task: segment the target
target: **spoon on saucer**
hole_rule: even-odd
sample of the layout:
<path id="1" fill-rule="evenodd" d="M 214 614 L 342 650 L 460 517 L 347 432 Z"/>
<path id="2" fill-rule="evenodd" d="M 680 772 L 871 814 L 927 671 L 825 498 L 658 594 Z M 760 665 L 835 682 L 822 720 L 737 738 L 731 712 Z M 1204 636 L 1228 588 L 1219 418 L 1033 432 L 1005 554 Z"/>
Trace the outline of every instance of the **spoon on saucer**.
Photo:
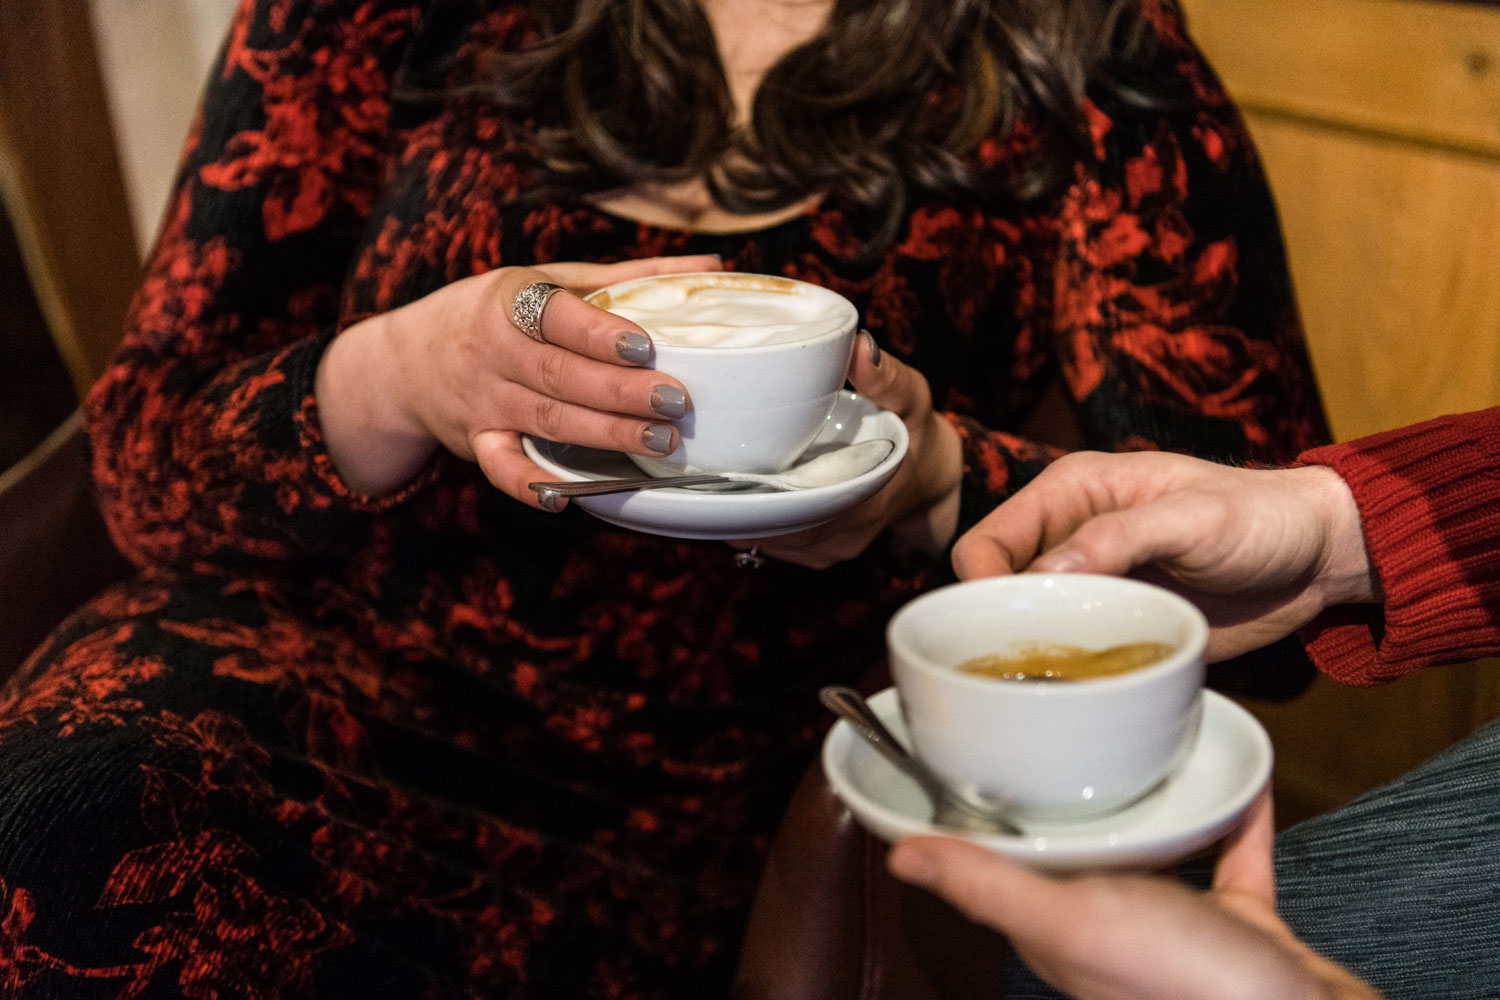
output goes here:
<path id="1" fill-rule="evenodd" d="M 978 795 L 949 785 L 906 749 L 893 735 L 858 692 L 843 686 L 827 686 L 820 690 L 820 699 L 824 705 L 845 721 L 876 750 L 919 784 L 933 804 L 932 821 L 935 825 L 972 833 L 999 833 L 1023 837 L 1023 830 L 1004 816 L 1000 806 Z"/>
<path id="2" fill-rule="evenodd" d="M 725 472 L 712 474 L 707 473 L 669 477 L 644 477 L 601 480 L 534 482 L 527 484 L 540 498 L 590 496 L 640 490 L 736 483 L 763 485 L 786 491 L 802 490 L 833 485 L 852 479 L 877 467 L 889 457 L 897 443 L 887 438 L 876 438 L 833 449 L 780 473 L 768 474 Z"/>

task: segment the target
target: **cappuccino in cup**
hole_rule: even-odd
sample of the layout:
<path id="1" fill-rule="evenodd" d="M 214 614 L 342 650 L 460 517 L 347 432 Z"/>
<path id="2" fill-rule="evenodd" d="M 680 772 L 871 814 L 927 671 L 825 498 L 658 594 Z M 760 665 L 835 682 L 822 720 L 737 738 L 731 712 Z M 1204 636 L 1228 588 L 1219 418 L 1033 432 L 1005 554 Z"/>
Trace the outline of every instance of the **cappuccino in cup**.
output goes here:
<path id="1" fill-rule="evenodd" d="M 691 412 L 676 422 L 682 444 L 674 453 L 660 458 L 630 455 L 631 460 L 654 476 L 699 472 L 780 472 L 795 462 L 822 429 L 845 381 L 858 323 L 857 311 L 846 298 L 820 286 L 777 276 L 724 272 L 644 277 L 610 286 L 587 296 L 591 303 L 637 323 L 651 336 L 655 346 L 653 367 L 682 381 L 692 402 Z"/>

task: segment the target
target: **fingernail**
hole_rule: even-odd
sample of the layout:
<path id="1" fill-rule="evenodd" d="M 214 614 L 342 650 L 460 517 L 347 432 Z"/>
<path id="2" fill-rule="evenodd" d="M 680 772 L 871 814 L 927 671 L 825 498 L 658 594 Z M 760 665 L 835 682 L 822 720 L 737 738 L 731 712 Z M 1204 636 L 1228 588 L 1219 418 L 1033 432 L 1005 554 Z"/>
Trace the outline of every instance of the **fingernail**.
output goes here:
<path id="1" fill-rule="evenodd" d="M 556 513 L 563 509 L 563 498 L 554 490 L 543 489 L 536 491 L 539 505 L 545 510 L 552 513 Z"/>
<path id="2" fill-rule="evenodd" d="M 642 433 L 642 440 L 645 445 L 652 450 L 662 454 L 670 453 L 673 449 L 671 428 L 669 425 L 654 424 L 646 426 Z"/>
<path id="3" fill-rule="evenodd" d="M 1059 547 L 1036 559 L 1027 569 L 1031 572 L 1065 573 L 1076 572 L 1084 568 L 1087 558 L 1081 551 L 1071 548 Z"/>
<path id="4" fill-rule="evenodd" d="M 643 364 L 651 361 L 654 351 L 653 344 L 649 337 L 643 334 L 634 332 L 625 332 L 618 335 L 615 342 L 615 348 L 618 356 L 627 361 Z"/>
<path id="5" fill-rule="evenodd" d="M 683 416 L 687 413 L 688 405 L 684 391 L 677 387 L 669 385 L 660 385 L 653 388 L 649 399 L 649 403 L 653 411 L 664 417 L 675 418 Z"/>
<path id="6" fill-rule="evenodd" d="M 872 334 L 867 330 L 860 330 L 862 337 L 868 342 L 871 365 L 878 368 L 881 358 L 881 349 Z"/>
<path id="7" fill-rule="evenodd" d="M 897 845 L 891 852 L 888 858 L 888 867 L 892 874 L 904 881 L 922 888 L 929 888 L 937 883 L 939 875 L 937 866 L 929 855 L 921 849 L 904 845 Z"/>

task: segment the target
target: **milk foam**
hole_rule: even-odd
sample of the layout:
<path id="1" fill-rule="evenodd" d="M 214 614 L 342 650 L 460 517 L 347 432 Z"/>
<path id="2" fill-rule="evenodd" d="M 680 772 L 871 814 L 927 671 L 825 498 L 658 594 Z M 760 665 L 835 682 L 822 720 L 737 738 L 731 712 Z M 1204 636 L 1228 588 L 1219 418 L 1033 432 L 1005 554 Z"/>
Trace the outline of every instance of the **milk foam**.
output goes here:
<path id="1" fill-rule="evenodd" d="M 784 292 L 755 289 L 693 285 L 680 282 L 646 282 L 612 298 L 609 310 L 642 326 L 657 342 L 681 346 L 747 347 L 791 342 L 826 332 L 837 324 L 843 311 L 841 301 L 810 292 Z"/>

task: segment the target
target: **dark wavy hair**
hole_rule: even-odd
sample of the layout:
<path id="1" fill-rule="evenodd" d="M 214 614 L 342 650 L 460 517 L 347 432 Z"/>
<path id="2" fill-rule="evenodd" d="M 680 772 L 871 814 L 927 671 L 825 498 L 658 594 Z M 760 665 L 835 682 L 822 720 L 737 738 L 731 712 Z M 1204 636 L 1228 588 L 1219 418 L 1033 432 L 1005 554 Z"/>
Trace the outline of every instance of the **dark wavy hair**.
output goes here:
<path id="1" fill-rule="evenodd" d="M 1152 103 L 1150 68 L 1156 49 L 1139 0 L 838 0 L 823 31 L 770 67 L 757 91 L 749 123 L 733 129 L 731 99 L 709 22 L 696 0 L 536 0 L 532 10 L 540 39 L 523 51 L 492 55 L 471 88 L 511 111 L 535 153 L 541 195 L 594 194 L 642 181 L 670 183 L 703 176 L 716 203 L 734 213 L 773 211 L 820 192 L 875 213 L 877 244 L 893 238 L 913 192 L 991 203 L 1030 203 L 1061 190 L 1090 139 L 1082 105 L 1086 91 L 1099 86 L 1135 103 Z M 1007 164 L 1000 176 L 980 176 L 970 155 L 985 138 L 1023 119 L 1028 121 L 1027 154 Z"/>

